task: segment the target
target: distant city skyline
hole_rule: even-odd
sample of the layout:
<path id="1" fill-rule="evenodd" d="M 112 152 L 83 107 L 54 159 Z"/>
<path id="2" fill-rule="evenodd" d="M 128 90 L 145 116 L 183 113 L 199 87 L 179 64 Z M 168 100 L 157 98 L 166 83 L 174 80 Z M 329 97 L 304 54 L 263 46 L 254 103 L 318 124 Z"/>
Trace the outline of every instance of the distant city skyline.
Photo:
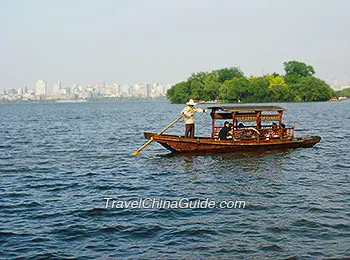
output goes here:
<path id="1" fill-rule="evenodd" d="M 13 101 L 46 101 L 69 100 L 85 100 L 110 98 L 119 100 L 123 98 L 157 99 L 166 97 L 167 90 L 169 89 L 170 85 L 162 85 L 157 82 L 153 83 L 138 84 L 132 85 L 126 84 L 122 85 L 114 83 L 112 84 L 106 84 L 104 81 L 99 84 L 90 84 L 86 85 L 74 84 L 63 85 L 60 81 L 55 82 L 51 91 L 48 90 L 48 84 L 43 80 L 41 79 L 37 81 L 34 89 L 26 86 L 17 89 L 11 88 L 3 90 L 0 90 L 0 102 Z"/>
<path id="2" fill-rule="evenodd" d="M 193 73 L 237 66 L 247 75 L 261 75 L 276 72 L 284 75 L 283 61 L 298 60 L 313 66 L 316 72 L 316 76 L 330 84 L 348 85 L 350 81 L 350 36 L 347 32 L 350 25 L 350 1 L 344 0 L 329 1 L 325 0 L 294 1 L 262 0 L 243 1 L 233 0 L 209 1 L 211 0 L 172 1 L 151 0 L 147 1 L 79 0 L 55 0 L 51 1 L 37 0 L 2 0 L 0 12 L 0 90 L 28 87 L 34 90 L 38 79 L 45 79 L 49 91 L 53 91 L 53 85 L 59 80 L 65 85 L 75 84 L 88 85 L 102 82 L 134 85 L 149 82 L 158 82 L 164 85 L 171 84 L 186 80 Z"/>
<path id="3" fill-rule="evenodd" d="M 61 89 L 61 87 L 68 87 L 76 85 L 87 87 L 87 86 L 102 85 L 111 85 L 115 84 L 123 86 L 125 85 L 132 86 L 139 85 L 154 84 L 158 84 L 163 85 L 167 87 L 169 87 L 173 84 L 163 84 L 157 81 L 153 82 L 140 82 L 132 84 L 128 83 L 121 84 L 117 82 L 105 82 L 107 81 L 91 82 L 86 84 L 82 84 L 79 82 L 65 82 L 60 80 L 56 80 L 52 82 L 48 83 L 47 80 L 43 79 L 38 79 L 34 82 L 31 82 L 31 84 L 24 84 L 24 85 L 17 88 L 14 87 L 0 88 L 0 90 L 6 90 L 13 89 L 17 90 L 20 88 L 27 87 L 25 88 L 36 90 L 38 86 L 38 82 L 40 82 L 39 85 L 41 85 L 45 82 L 46 93 L 53 93 L 57 91 L 57 89 Z"/>

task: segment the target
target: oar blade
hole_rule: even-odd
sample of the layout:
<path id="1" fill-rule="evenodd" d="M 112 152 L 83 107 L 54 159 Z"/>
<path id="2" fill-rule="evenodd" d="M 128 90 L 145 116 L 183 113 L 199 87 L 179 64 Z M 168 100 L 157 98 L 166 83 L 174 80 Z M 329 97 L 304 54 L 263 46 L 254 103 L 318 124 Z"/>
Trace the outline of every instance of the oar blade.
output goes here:
<path id="1" fill-rule="evenodd" d="M 140 151 L 136 151 L 132 153 L 131 156 L 137 156 L 139 152 Z"/>
<path id="2" fill-rule="evenodd" d="M 152 138 L 148 141 L 141 147 L 132 153 L 131 156 L 137 156 L 139 152 L 145 148 L 147 146 L 153 141 L 153 138 Z"/>

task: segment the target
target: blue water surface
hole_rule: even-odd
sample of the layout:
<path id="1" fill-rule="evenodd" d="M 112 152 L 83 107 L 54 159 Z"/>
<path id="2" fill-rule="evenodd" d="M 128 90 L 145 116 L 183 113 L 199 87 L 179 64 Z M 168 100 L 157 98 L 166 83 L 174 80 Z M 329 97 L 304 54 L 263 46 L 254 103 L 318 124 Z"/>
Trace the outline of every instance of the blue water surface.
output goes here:
<path id="1" fill-rule="evenodd" d="M 87 259 L 104 258 L 179 259 L 183 258 L 256 259 L 268 258 L 277 259 L 301 259 L 350 258 L 350 130 L 350 102 L 296 103 L 278 104 L 287 108 L 284 118 L 287 125 L 294 123 L 297 130 L 295 135 L 319 135 L 323 139 L 314 148 L 237 154 L 174 156 L 158 144 L 151 144 L 136 157 L 129 155 L 146 142 L 142 135 L 144 131 L 158 132 L 178 117 L 184 105 L 172 105 L 165 101 L 124 102 L 0 104 L 0 258 L 76 258 Z M 225 200 L 240 200 L 246 203 L 246 208 L 191 208 L 135 209 L 105 208 L 107 197 L 123 201 L 136 201 L 142 198 L 177 200 L 184 198 L 193 201 L 209 199 L 218 202 Z M 196 134 L 209 136 L 211 127 L 209 114 L 196 114 Z M 168 133 L 184 133 L 184 122 L 178 122 Z"/>

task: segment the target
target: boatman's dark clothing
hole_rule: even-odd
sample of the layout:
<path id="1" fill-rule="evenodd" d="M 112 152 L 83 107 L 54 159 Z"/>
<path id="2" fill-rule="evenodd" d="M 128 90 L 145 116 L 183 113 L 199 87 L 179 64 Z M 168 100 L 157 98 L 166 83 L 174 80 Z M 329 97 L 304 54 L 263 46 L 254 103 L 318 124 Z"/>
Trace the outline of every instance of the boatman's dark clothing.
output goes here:
<path id="1" fill-rule="evenodd" d="M 195 126 L 194 124 L 185 124 L 185 137 L 188 138 L 194 138 Z"/>
<path id="2" fill-rule="evenodd" d="M 227 138 L 230 131 L 230 128 L 226 126 L 225 126 L 220 130 L 219 135 L 219 139 L 222 140 L 226 140 L 229 138 Z"/>

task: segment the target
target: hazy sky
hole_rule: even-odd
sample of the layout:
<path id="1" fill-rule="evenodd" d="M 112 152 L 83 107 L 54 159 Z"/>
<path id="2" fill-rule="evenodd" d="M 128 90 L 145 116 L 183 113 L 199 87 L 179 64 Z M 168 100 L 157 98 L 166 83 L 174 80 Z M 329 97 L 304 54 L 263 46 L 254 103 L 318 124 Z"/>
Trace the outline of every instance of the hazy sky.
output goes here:
<path id="1" fill-rule="evenodd" d="M 186 79 L 194 72 L 205 71 L 232 66 L 239 66 L 246 75 L 258 75 L 275 72 L 283 73 L 283 61 L 298 60 L 312 65 L 316 71 L 316 76 L 330 83 L 334 79 L 350 82 L 350 1 L 346 0 L 213 0 L 89 0 L 0 0 L 0 89 L 17 88 L 27 86 L 33 89 L 37 80 L 44 79 L 51 89 L 55 81 L 60 80 L 63 85 L 76 83 L 84 85 L 102 82 L 110 83 L 129 84 L 156 82 L 173 84 Z"/>

